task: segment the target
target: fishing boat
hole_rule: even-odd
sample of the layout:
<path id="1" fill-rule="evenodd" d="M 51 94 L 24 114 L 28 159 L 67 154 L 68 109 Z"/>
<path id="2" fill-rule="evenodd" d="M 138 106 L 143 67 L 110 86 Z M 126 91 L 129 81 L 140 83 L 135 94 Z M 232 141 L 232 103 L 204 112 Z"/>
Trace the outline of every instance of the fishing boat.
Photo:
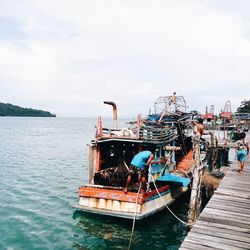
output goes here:
<path id="1" fill-rule="evenodd" d="M 186 112 L 186 104 L 185 99 L 181 96 L 175 96 L 175 102 L 171 104 L 171 96 L 164 96 L 158 98 L 154 104 L 154 113 L 149 115 L 143 119 L 139 114 L 137 120 L 129 123 L 129 128 L 117 129 L 117 109 L 115 103 L 109 101 L 105 103 L 113 106 L 114 128 L 104 128 L 101 117 L 98 117 L 96 133 L 95 137 L 91 142 L 89 146 L 89 182 L 79 187 L 78 194 L 78 204 L 74 205 L 74 208 L 87 212 L 105 215 L 139 220 L 149 216 L 163 209 L 174 201 L 188 190 L 193 162 L 191 135 L 192 130 L 191 125 L 192 114 Z M 133 158 L 139 151 L 140 146 L 145 150 L 149 150 L 154 153 L 154 158 L 148 170 L 147 190 L 143 193 L 140 192 L 140 184 L 136 181 L 138 177 L 132 176 L 133 181 L 129 187 L 127 192 L 124 191 L 127 177 L 130 170 L 129 166 Z"/>

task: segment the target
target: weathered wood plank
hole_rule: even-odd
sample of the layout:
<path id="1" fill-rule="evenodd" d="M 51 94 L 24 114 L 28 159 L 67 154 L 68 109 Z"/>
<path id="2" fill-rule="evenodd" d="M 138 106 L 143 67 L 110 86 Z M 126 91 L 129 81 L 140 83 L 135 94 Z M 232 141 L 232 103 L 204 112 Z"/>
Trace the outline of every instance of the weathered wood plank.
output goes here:
<path id="1" fill-rule="evenodd" d="M 250 211 L 249 207 L 245 206 L 246 207 L 243 207 L 236 203 L 230 203 L 232 204 L 227 203 L 223 203 L 209 202 L 209 204 L 205 207 L 211 208 L 215 208 L 219 210 L 228 211 L 236 212 L 240 214 L 246 214 L 250 216 Z"/>
<path id="2" fill-rule="evenodd" d="M 244 208 L 244 204 L 246 207 L 246 208 L 250 208 L 250 203 L 243 201 L 238 201 L 233 199 L 229 200 L 219 199 L 210 199 L 209 203 L 207 204 L 213 204 L 214 206 L 219 205 L 224 205 L 229 207 L 232 206 L 240 207 Z"/>
<path id="3" fill-rule="evenodd" d="M 235 183 L 231 182 L 229 183 L 223 182 L 220 186 L 220 188 L 224 188 L 231 189 L 242 190 L 243 188 L 243 191 L 247 190 L 245 189 L 249 187 L 249 183 L 248 185 L 241 182 L 240 185 L 238 182 L 238 185 L 235 181 Z"/>
<path id="4" fill-rule="evenodd" d="M 249 186 L 249 184 L 247 180 L 239 180 L 233 179 L 235 180 L 225 180 L 225 183 L 224 180 L 220 183 L 220 187 L 225 187 L 223 186 L 230 187 L 243 186 L 247 186 L 245 187 Z"/>
<path id="5" fill-rule="evenodd" d="M 234 183 L 230 182 L 232 183 L 223 183 L 223 185 L 220 185 L 219 189 L 223 189 L 236 190 L 245 192 L 248 189 L 249 185 L 241 184 L 237 184 L 236 182 Z"/>
<path id="6" fill-rule="evenodd" d="M 214 222 L 222 224 L 234 226 L 244 228 L 250 229 L 250 225 L 249 222 L 244 221 L 240 219 L 230 217 L 214 215 L 215 214 L 206 213 L 204 210 L 198 219 L 210 222 Z"/>
<path id="7" fill-rule="evenodd" d="M 238 170 L 238 168 L 234 170 L 230 170 L 232 171 L 228 174 L 227 173 L 227 178 L 232 178 L 240 180 L 247 180 L 247 179 L 249 176 L 250 172 L 245 169 L 244 168 L 243 172 L 239 173 Z"/>
<path id="8" fill-rule="evenodd" d="M 241 231 L 239 231 L 243 229 L 241 228 L 240 228 L 229 226 L 226 228 L 214 226 L 199 224 L 195 224 L 195 225 L 192 230 L 208 230 L 208 234 L 213 235 L 215 235 L 216 232 L 223 233 L 227 234 L 229 238 L 230 237 L 231 239 L 230 235 L 233 235 L 233 237 L 244 237 L 248 239 L 248 238 L 250 235 L 250 230 Z M 243 242 L 248 242 L 248 240 L 243 240 Z M 224 226 L 226 225 L 221 225 Z"/>
<path id="9" fill-rule="evenodd" d="M 193 250 L 195 249 L 200 250 L 211 250 L 211 247 L 201 245 L 201 244 L 194 243 L 186 241 L 185 240 L 179 249 L 180 250 L 188 249 Z M 220 249 L 218 248 L 212 248 L 215 249 Z"/>
<path id="10" fill-rule="evenodd" d="M 249 176 L 248 175 L 248 174 L 244 176 L 243 175 L 235 176 L 236 175 L 226 176 L 224 177 L 222 182 L 221 183 L 221 184 L 228 183 L 228 184 L 233 183 L 240 183 L 241 185 L 241 182 L 244 186 L 246 184 L 247 186 Z"/>
<path id="11" fill-rule="evenodd" d="M 229 195 L 234 197 L 235 196 L 239 197 L 244 198 L 250 199 L 250 196 L 248 192 L 239 192 L 225 189 L 221 188 L 219 189 L 216 191 L 215 190 L 215 194 L 220 194 Z"/>
<path id="12" fill-rule="evenodd" d="M 240 242 L 235 240 L 226 239 L 219 237 L 216 236 L 218 235 L 211 236 L 198 233 L 191 231 L 190 231 L 188 235 L 188 237 L 195 238 L 199 240 L 202 245 L 206 242 L 213 243 L 214 246 L 215 244 L 215 247 L 219 247 L 220 248 L 218 244 L 223 244 L 223 248 L 221 249 L 228 249 L 229 246 L 230 248 L 231 249 L 239 249 L 239 247 L 243 249 L 247 249 L 249 250 L 250 244 L 242 242 L 238 243 Z"/>
<path id="13" fill-rule="evenodd" d="M 221 183 L 221 184 L 226 183 L 237 183 L 235 182 L 242 183 L 243 185 L 247 184 L 248 177 L 246 174 L 243 178 L 243 175 L 241 175 L 237 174 L 240 176 L 237 176 L 233 175 L 224 177 L 222 182 Z"/>
<path id="14" fill-rule="evenodd" d="M 238 241 L 239 241 L 241 245 L 242 241 L 244 243 L 248 243 L 250 247 L 250 238 L 248 238 L 250 235 L 246 233 L 238 232 L 234 230 L 222 229 L 217 228 L 201 227 L 195 225 L 192 230 L 192 232 L 194 232 L 198 234 L 202 234 L 212 236 L 216 235 L 216 237 Z"/>
<path id="15" fill-rule="evenodd" d="M 250 223 L 250 215 L 246 214 L 240 214 L 232 211 L 228 211 L 220 210 L 219 209 L 206 207 L 206 212 L 212 214 L 219 216 L 221 215 L 235 218 L 236 217 L 246 221 L 249 221 Z"/>
<path id="16" fill-rule="evenodd" d="M 249 181 L 245 180 L 247 181 L 239 180 L 230 180 L 226 181 L 225 182 L 223 181 L 220 185 L 220 187 L 229 186 L 227 187 L 233 186 L 231 187 L 236 186 L 243 186 L 248 187 L 249 185 Z"/>
<path id="17" fill-rule="evenodd" d="M 201 237 L 199 236 L 201 235 L 188 235 L 185 240 L 185 241 L 190 242 L 194 244 L 200 244 L 207 247 L 210 247 L 210 249 L 214 249 L 229 250 L 234 250 L 245 249 L 239 247 L 226 244 L 224 243 L 226 242 L 221 242 L 217 239 L 215 238 L 213 238 L 217 240 L 213 241 L 210 239 L 205 239 Z"/>
<path id="18" fill-rule="evenodd" d="M 233 191 L 246 192 L 247 189 L 248 191 L 248 186 L 246 185 L 240 185 L 234 184 L 238 186 L 230 185 L 222 185 L 221 184 L 220 189 L 225 189 Z"/>
<path id="19" fill-rule="evenodd" d="M 250 200 L 245 198 L 239 197 L 233 197 L 233 200 L 232 197 L 224 195 L 222 195 L 218 194 L 220 195 L 215 195 L 209 200 L 219 200 L 224 201 L 222 200 L 235 201 L 245 203 L 246 203 L 250 204 Z"/>
<path id="20" fill-rule="evenodd" d="M 239 232 L 249 233 L 250 235 L 250 229 L 238 227 L 237 226 L 227 225 L 214 222 L 213 222 L 198 220 L 196 224 L 193 226 L 207 227 L 216 228 L 220 228 L 224 229 L 233 230 Z"/>
<path id="21" fill-rule="evenodd" d="M 216 208 L 220 210 L 221 209 L 225 209 L 227 211 L 235 211 L 239 210 L 239 212 L 240 212 L 244 213 L 249 214 L 250 210 L 249 212 L 249 205 L 246 204 L 232 203 L 225 202 L 221 203 L 215 202 L 211 202 L 211 204 L 207 205 L 207 207 L 211 208 L 213 208 L 211 207 Z M 240 210 L 241 208 L 242 210 L 241 212 Z"/>
<path id="22" fill-rule="evenodd" d="M 218 210 L 220 209 L 206 207 L 206 210 L 204 212 L 215 216 L 218 217 L 222 216 L 226 217 L 233 218 L 237 217 L 238 219 L 246 221 L 250 221 L 250 215 L 246 214 L 241 214 L 230 211 Z"/>
<path id="23" fill-rule="evenodd" d="M 250 199 L 239 197 L 233 197 L 233 198 L 227 195 L 223 195 L 219 194 L 211 198 L 209 202 L 212 201 L 230 202 L 235 202 L 241 204 L 246 204 L 250 205 Z"/>
<path id="24" fill-rule="evenodd" d="M 233 175 L 226 177 L 223 178 L 223 182 L 221 183 L 236 183 L 236 182 L 240 183 L 247 184 L 247 181 L 249 177 L 247 173 L 245 176 L 241 175 L 237 176 Z"/>

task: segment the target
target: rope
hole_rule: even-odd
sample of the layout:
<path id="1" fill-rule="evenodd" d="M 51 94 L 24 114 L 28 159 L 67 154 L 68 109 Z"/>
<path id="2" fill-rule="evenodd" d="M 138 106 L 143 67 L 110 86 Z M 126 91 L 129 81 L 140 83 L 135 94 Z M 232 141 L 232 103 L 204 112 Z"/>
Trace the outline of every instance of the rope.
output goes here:
<path id="1" fill-rule="evenodd" d="M 159 191 L 155 183 L 155 179 L 154 178 L 152 182 L 153 182 L 157 192 L 162 202 L 171 214 L 179 221 L 185 225 L 189 226 L 194 225 L 195 222 L 191 223 L 187 223 L 176 216 L 168 206 L 163 199 L 160 193 L 159 192 Z"/>
<path id="2" fill-rule="evenodd" d="M 131 234 L 129 243 L 128 250 L 132 249 L 131 248 L 132 241 L 134 232 L 135 225 L 135 221 L 137 212 L 137 207 L 138 199 L 141 188 L 141 182 L 137 193 L 136 201 L 136 205 L 135 208 L 133 221 Z"/>
<path id="3" fill-rule="evenodd" d="M 123 162 L 128 172 L 129 174 L 130 172 L 130 170 L 128 166 L 125 161 L 124 159 Z"/>

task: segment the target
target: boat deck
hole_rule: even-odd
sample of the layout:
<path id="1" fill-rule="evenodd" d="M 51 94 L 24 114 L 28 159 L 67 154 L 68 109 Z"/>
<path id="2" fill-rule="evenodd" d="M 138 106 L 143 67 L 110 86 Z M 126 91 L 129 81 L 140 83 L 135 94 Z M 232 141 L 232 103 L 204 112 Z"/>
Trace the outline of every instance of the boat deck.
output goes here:
<path id="1" fill-rule="evenodd" d="M 186 237 L 179 249 L 183 250 L 188 249 L 197 249 L 201 250 L 212 249 L 224 249 L 228 250 L 239 249 L 250 249 L 250 194 L 249 190 L 250 178 L 250 160 L 248 157 L 248 161 L 245 166 L 243 173 L 239 174 L 237 171 L 238 168 L 236 160 L 231 164 L 219 187 L 202 212 L 196 223 Z"/>

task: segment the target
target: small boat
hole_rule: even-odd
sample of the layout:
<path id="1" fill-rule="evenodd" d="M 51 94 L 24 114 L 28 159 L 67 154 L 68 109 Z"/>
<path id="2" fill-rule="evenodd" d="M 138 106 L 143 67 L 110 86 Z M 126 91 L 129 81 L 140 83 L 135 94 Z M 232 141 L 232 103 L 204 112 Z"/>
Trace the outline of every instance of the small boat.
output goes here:
<path id="1" fill-rule="evenodd" d="M 136 121 L 129 123 L 130 128 L 117 129 L 117 109 L 115 103 L 111 102 L 103 102 L 113 106 L 114 128 L 103 128 L 101 117 L 98 117 L 98 123 L 95 137 L 89 146 L 89 183 L 79 187 L 78 194 L 79 198 L 78 203 L 74 208 L 87 212 L 105 215 L 139 220 L 149 216 L 165 208 L 165 206 L 170 204 L 189 189 L 190 178 L 193 165 L 192 143 L 191 140 L 192 128 L 189 121 L 192 119 L 192 114 L 186 112 L 186 104 L 185 99 L 181 96 L 176 96 L 175 108 L 173 112 L 173 104 L 169 102 L 171 96 L 165 96 L 157 99 L 154 105 L 154 114 L 150 114 L 144 119 L 139 115 Z M 146 192 L 140 194 L 140 184 L 136 182 L 138 177 L 132 176 L 134 180 L 128 188 L 127 192 L 124 191 L 131 161 L 138 152 L 141 147 L 154 153 L 154 158 L 148 171 L 148 179 Z"/>

